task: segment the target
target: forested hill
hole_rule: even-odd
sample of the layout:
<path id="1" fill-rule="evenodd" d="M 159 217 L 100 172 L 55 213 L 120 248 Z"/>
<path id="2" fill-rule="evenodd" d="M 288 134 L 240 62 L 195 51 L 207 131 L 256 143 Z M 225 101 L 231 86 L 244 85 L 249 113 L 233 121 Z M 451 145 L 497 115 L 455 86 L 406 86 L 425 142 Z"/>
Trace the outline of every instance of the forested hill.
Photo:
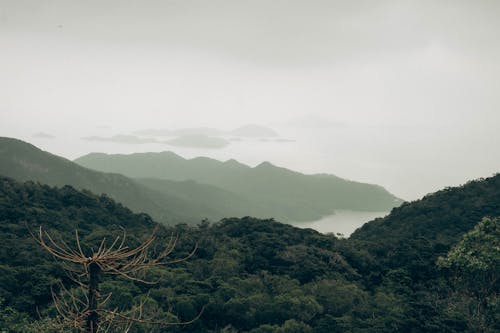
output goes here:
<path id="1" fill-rule="evenodd" d="M 264 326 L 265 331 L 289 327 L 305 332 L 312 332 L 312 325 L 324 325 L 333 320 L 322 316 L 327 313 L 352 313 L 355 303 L 343 298 L 352 297 L 368 302 L 367 293 L 354 281 L 359 277 L 335 249 L 336 237 L 322 235 L 312 230 L 304 230 L 270 220 L 244 219 L 226 219 L 212 226 L 202 224 L 196 228 L 185 225 L 161 229 L 160 245 L 173 232 L 181 236 L 172 257 L 182 257 L 191 250 L 195 240 L 200 244 L 195 258 L 181 265 L 157 269 L 156 274 L 161 278 L 159 284 L 151 286 L 119 279 L 105 281 L 102 286 L 102 293 L 114 292 L 109 304 L 110 308 L 127 306 L 148 295 L 148 309 L 161 318 L 169 318 L 173 321 L 191 319 L 203 306 L 206 310 L 200 319 L 188 327 L 173 327 L 171 332 L 244 332 Z M 17 332 L 46 332 L 29 328 L 29 323 L 38 317 L 37 310 L 43 315 L 55 315 L 51 303 L 51 289 L 59 279 L 68 287 L 74 285 L 64 273 L 60 264 L 42 251 L 29 234 L 29 230 L 34 231 L 41 225 L 57 238 L 75 246 L 73 229 L 78 228 L 83 246 L 98 245 L 103 237 L 113 238 L 121 233 L 120 227 L 125 227 L 131 242 L 136 243 L 152 230 L 153 222 L 146 214 L 136 214 L 105 196 L 96 196 L 90 193 L 77 191 L 71 187 L 55 188 L 31 182 L 22 184 L 0 176 L 0 303 L 0 331 Z M 331 297 L 339 292 L 343 295 L 339 304 L 333 305 Z M 360 320 L 374 320 L 367 311 Z M 174 315 L 166 314 L 171 308 Z"/>
<path id="2" fill-rule="evenodd" d="M 323 235 L 309 229 L 300 229 L 271 220 L 260 220 L 248 217 L 226 219 L 212 225 L 162 227 L 158 244 L 164 243 L 171 232 L 179 234 L 181 239 L 173 256 L 181 257 L 190 251 L 196 240 L 200 245 L 195 256 L 185 263 L 156 269 L 152 273 L 159 277 L 159 283 L 151 286 L 120 279 L 106 279 L 102 285 L 102 293 L 114 292 L 108 304 L 112 308 L 133 304 L 147 296 L 147 310 L 159 317 L 174 320 L 190 320 L 204 307 L 203 316 L 191 325 L 170 328 L 170 332 L 211 333 L 244 332 L 252 333 L 419 332 L 473 332 L 483 326 L 483 332 L 493 332 L 500 327 L 495 319 L 494 294 L 489 296 L 483 317 L 488 319 L 478 323 L 476 314 L 469 312 L 477 303 L 453 285 L 456 276 L 450 277 L 436 265 L 436 255 L 445 253 L 485 215 L 499 215 L 499 180 L 497 176 L 488 179 L 472 182 L 460 188 L 448 189 L 394 210 L 388 218 L 371 222 L 351 239 L 338 239 L 332 235 Z M 74 228 L 78 227 L 84 246 L 96 244 L 104 237 L 120 234 L 120 225 L 128 231 L 130 241 L 136 244 L 150 232 L 154 224 L 146 214 L 136 214 L 105 196 L 98 196 L 69 187 L 55 188 L 31 182 L 22 184 L 10 179 L 0 178 L 0 331 L 31 333 L 44 331 L 30 328 L 31 322 L 38 318 L 37 308 L 44 317 L 56 313 L 51 306 L 50 287 L 60 280 L 69 288 L 74 286 L 64 273 L 61 266 L 40 249 L 28 233 L 41 225 L 58 237 L 74 245 Z M 155 331 L 146 326 L 141 329 L 137 325 L 131 332 Z M 483 281 L 474 277 L 474 286 L 481 289 Z M 386 229 L 387 220 L 394 231 Z M 498 287 L 493 286 L 493 293 L 498 293 Z M 169 308 L 174 314 L 167 315 Z M 422 212 L 428 208 L 429 214 Z"/>
<path id="3" fill-rule="evenodd" d="M 419 281 L 428 281 L 434 274 L 433 264 L 439 255 L 444 255 L 460 238 L 464 233 L 470 230 L 484 217 L 489 216 L 493 217 L 500 216 L 500 173 L 489 178 L 471 181 L 462 186 L 449 188 L 430 194 L 419 200 L 409 203 L 405 203 L 399 207 L 393 209 L 389 215 L 366 224 L 352 234 L 350 240 L 358 248 L 362 248 L 373 256 L 373 262 L 364 268 L 374 274 L 378 271 L 382 270 L 386 271 L 395 268 L 405 268 L 412 278 Z"/>
<path id="4" fill-rule="evenodd" d="M 313 217 L 316 212 L 316 218 L 333 213 L 333 209 L 346 209 L 368 211 L 387 211 L 403 202 L 380 186 L 346 180 L 336 176 L 324 174 L 307 175 L 274 165 L 268 162 L 264 162 L 253 168 L 233 160 L 224 162 L 204 157 L 185 159 L 171 152 L 161 152 L 159 153 L 139 153 L 127 155 L 113 155 L 94 153 L 86 155 L 75 160 L 80 165 L 100 171 L 115 172 L 134 178 L 149 178 L 175 180 L 193 180 L 200 183 L 212 185 L 248 198 L 248 204 L 257 206 L 272 213 L 268 215 L 277 218 L 292 218 L 291 214 L 303 220 L 308 215 Z"/>
<path id="5" fill-rule="evenodd" d="M 80 235 L 86 240 L 99 239 L 113 231 L 118 232 L 120 227 L 126 228 L 133 240 L 151 229 L 154 224 L 150 217 L 144 214 L 134 214 L 129 210 L 106 196 L 97 196 L 89 192 L 78 191 L 69 186 L 56 188 L 31 182 L 21 183 L 0 176 L 0 300 L 22 313 L 34 316 L 35 306 L 45 306 L 51 300 L 50 293 L 51 285 L 58 279 L 68 282 L 60 266 L 40 248 L 31 237 L 30 232 L 36 233 L 40 225 L 70 244 L 74 244 L 74 231 L 78 228 Z M 2 319 L 0 317 L 0 331 L 6 328 L 1 326 Z"/>

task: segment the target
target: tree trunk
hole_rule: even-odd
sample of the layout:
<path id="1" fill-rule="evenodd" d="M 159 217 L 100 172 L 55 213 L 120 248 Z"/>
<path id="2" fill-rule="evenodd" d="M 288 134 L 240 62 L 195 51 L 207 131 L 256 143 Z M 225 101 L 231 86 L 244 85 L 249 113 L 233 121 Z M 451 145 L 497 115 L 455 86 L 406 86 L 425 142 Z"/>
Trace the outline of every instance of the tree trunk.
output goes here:
<path id="1" fill-rule="evenodd" d="M 99 281 L 101 270 L 98 264 L 92 262 L 89 266 L 89 278 L 88 301 L 88 311 L 86 327 L 86 331 L 89 333 L 96 333 L 98 328 L 98 319 L 99 321 L 97 310 L 98 301 L 99 293 Z"/>

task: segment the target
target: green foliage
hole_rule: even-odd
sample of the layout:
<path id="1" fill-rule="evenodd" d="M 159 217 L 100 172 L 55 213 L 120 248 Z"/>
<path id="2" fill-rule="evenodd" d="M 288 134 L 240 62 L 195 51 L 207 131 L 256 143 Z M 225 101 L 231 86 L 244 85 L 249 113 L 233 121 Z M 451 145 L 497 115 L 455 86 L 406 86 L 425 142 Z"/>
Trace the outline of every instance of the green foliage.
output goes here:
<path id="1" fill-rule="evenodd" d="M 438 264 L 443 267 L 457 271 L 457 274 L 466 279 L 474 280 L 483 275 L 487 280 L 491 280 L 500 273 L 500 268 L 498 264 L 500 261 L 500 218 L 485 218 L 473 228 L 473 229 L 465 234 L 459 242 L 448 253 L 446 257 L 439 258 Z"/>
<path id="2" fill-rule="evenodd" d="M 24 313 L 19 312 L 11 306 L 7 306 L 4 299 L 0 298 L 0 333 L 15 332 L 21 332 L 23 328 L 27 326 L 29 322 L 29 317 Z"/>
<path id="3" fill-rule="evenodd" d="M 468 298 L 449 282 L 457 280 L 451 273 L 452 266 L 473 269 L 488 267 L 498 269 L 498 258 L 487 249 L 497 243 L 497 219 L 484 220 L 476 229 L 470 230 L 485 216 L 500 216 L 498 176 L 442 192 L 394 210 L 388 218 L 371 222 L 351 239 L 339 239 L 307 229 L 300 229 L 274 221 L 251 218 L 229 218 L 214 224 L 203 222 L 198 226 L 181 225 L 161 228 L 159 242 L 166 242 L 171 232 L 181 234 L 175 255 L 182 257 L 190 251 L 195 239 L 200 245 L 195 257 L 185 263 L 155 269 L 148 273 L 160 282 L 152 286 L 121 280 L 104 280 L 101 292 L 113 292 L 110 307 L 126 307 L 147 297 L 146 311 L 162 320 L 166 318 L 174 322 L 189 320 L 204 306 L 204 312 L 200 319 L 188 326 L 169 327 L 168 332 L 309 332 L 313 333 L 360 332 L 472 332 L 474 322 L 468 315 Z M 41 224 L 52 233 L 70 242 L 77 226 L 86 246 L 95 244 L 105 236 L 116 235 L 121 225 L 129 232 L 131 245 L 136 244 L 151 232 L 154 223 L 147 215 L 134 213 L 105 196 L 97 196 L 68 187 L 56 188 L 29 182 L 22 184 L 0 177 L 0 297 L 4 299 L 0 312 L 1 327 L 10 332 L 43 332 L 49 323 L 45 320 L 38 320 L 37 308 L 44 319 L 54 313 L 51 303 L 50 287 L 60 280 L 69 288 L 75 286 L 65 275 L 61 266 L 39 248 L 27 231 Z M 436 266 L 438 255 L 444 258 L 451 249 L 449 259 L 471 255 L 473 265 L 456 266 L 457 259 L 449 262 L 449 272 Z M 488 302 L 488 324 L 498 319 L 498 301 Z M 142 325 L 135 325 L 132 332 L 166 332 Z M 498 272 L 492 271 L 493 276 L 498 279 Z"/>
<path id="4" fill-rule="evenodd" d="M 462 238 L 448 253 L 446 257 L 440 257 L 437 264 L 450 273 L 452 282 L 458 293 L 450 296 L 450 304 L 457 307 L 463 307 L 468 315 L 470 324 L 477 332 L 492 332 L 500 329 L 499 319 L 500 265 L 500 218 L 485 218 L 466 234 Z"/>

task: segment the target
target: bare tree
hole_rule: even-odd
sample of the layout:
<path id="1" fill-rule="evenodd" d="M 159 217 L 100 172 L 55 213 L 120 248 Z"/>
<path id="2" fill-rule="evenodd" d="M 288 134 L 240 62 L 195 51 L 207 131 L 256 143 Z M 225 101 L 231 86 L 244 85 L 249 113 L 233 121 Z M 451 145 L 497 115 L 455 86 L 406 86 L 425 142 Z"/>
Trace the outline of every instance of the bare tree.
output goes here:
<path id="1" fill-rule="evenodd" d="M 60 329 L 71 329 L 77 332 L 86 332 L 90 333 L 107 332 L 117 329 L 121 332 L 128 332 L 134 323 L 139 323 L 163 326 L 174 325 L 187 325 L 199 318 L 203 309 L 199 313 L 194 319 L 186 322 L 171 322 L 145 317 L 144 310 L 145 300 L 125 311 L 118 309 L 111 309 L 105 305 L 113 294 L 101 295 L 99 286 L 103 276 L 108 275 L 120 276 L 126 279 L 146 284 L 155 284 L 159 281 L 151 281 L 145 277 L 149 269 L 158 266 L 163 266 L 186 261 L 194 255 L 197 249 L 197 243 L 187 256 L 171 260 L 167 259 L 174 249 L 178 240 L 178 236 L 172 236 L 164 249 L 152 255 L 152 245 L 157 238 L 158 228 L 143 242 L 136 247 L 130 248 L 126 245 L 127 235 L 125 231 L 109 243 L 103 238 L 96 250 L 92 248 L 86 252 L 82 247 L 78 230 L 75 230 L 75 246 L 70 246 L 63 240 L 56 240 L 40 226 L 38 233 L 33 236 L 39 245 L 54 257 L 63 261 L 64 267 L 72 281 L 76 283 L 77 288 L 68 289 L 61 282 L 59 292 L 52 291 L 52 296 L 59 318 L 52 324 Z"/>

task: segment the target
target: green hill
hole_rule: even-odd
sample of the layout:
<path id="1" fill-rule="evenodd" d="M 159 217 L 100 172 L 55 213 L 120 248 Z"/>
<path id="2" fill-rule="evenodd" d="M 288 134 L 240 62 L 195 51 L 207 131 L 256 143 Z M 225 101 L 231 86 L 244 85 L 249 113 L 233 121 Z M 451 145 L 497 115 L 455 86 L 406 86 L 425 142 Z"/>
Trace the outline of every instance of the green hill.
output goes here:
<path id="1" fill-rule="evenodd" d="M 86 189 L 99 194 L 104 193 L 136 212 L 146 212 L 159 221 L 166 223 L 197 223 L 204 218 L 220 219 L 225 216 L 226 211 L 219 211 L 206 205 L 201 200 L 195 201 L 186 199 L 176 195 L 173 191 L 156 191 L 133 180 L 119 174 L 98 172 L 81 166 L 68 160 L 41 150 L 30 144 L 16 139 L 6 138 L 0 138 L 0 175 L 11 177 L 19 181 L 26 181 L 31 180 L 46 184 L 57 186 L 70 185 L 79 189 Z M 176 188 L 182 189 L 182 185 L 177 183 Z"/>
<path id="2" fill-rule="evenodd" d="M 489 178 L 472 181 L 462 186 L 449 188 L 430 194 L 419 200 L 409 203 L 405 203 L 399 207 L 393 209 L 390 215 L 365 224 L 351 235 L 350 241 L 358 243 L 357 247 L 368 251 L 373 257 L 374 265 L 365 268 L 373 273 L 380 271 L 384 272 L 393 268 L 405 268 L 414 280 L 422 281 L 429 280 L 435 272 L 433 266 L 438 256 L 445 255 L 452 245 L 456 243 L 464 233 L 470 230 L 485 217 L 489 216 L 493 217 L 500 216 L 500 173 Z"/>
<path id="3" fill-rule="evenodd" d="M 320 174 L 314 175 L 306 175 L 273 165 L 265 162 L 253 168 L 232 160 L 222 162 L 204 157 L 185 159 L 171 152 L 141 153 L 127 155 L 111 155 L 94 153 L 75 159 L 76 163 L 89 168 L 106 172 L 116 172 L 134 178 L 150 178 L 170 180 L 190 180 L 214 186 L 236 194 L 247 199 L 246 204 L 248 215 L 260 217 L 274 217 L 278 219 L 295 221 L 312 220 L 333 213 L 335 209 L 345 209 L 365 211 L 378 211 L 389 210 L 402 202 L 380 186 L 350 181 L 331 175 Z"/>
<path id="4" fill-rule="evenodd" d="M 180 265 L 154 269 L 160 278 L 158 284 L 149 286 L 120 279 L 105 280 L 102 285 L 103 294 L 113 292 L 109 305 L 113 308 L 136 302 L 144 297 L 148 298 L 147 310 L 164 317 L 169 309 L 178 320 L 189 320 L 204 306 L 205 310 L 200 319 L 188 326 L 172 327 L 168 331 L 197 333 L 212 332 L 282 333 L 287 332 L 316 333 L 355 332 L 494 332 L 498 330 L 497 309 L 488 305 L 484 314 L 487 326 L 478 327 L 468 316 L 471 302 L 467 295 L 457 294 L 452 285 L 454 279 L 436 265 L 437 256 L 445 253 L 485 215 L 500 215 L 499 175 L 488 179 L 471 182 L 461 187 L 444 190 L 393 210 L 388 217 L 370 222 L 355 233 L 351 239 L 338 239 L 331 235 L 322 235 L 310 229 L 300 229 L 271 220 L 229 218 L 212 225 L 203 223 L 195 227 L 184 225 L 161 228 L 160 245 L 171 232 L 181 235 L 175 255 L 181 256 L 191 250 L 194 239 L 200 244 L 196 256 Z M 55 315 L 51 309 L 50 288 L 60 279 L 68 288 L 75 287 L 64 273 L 60 264 L 44 253 L 29 235 L 27 228 L 35 229 L 40 225 L 71 244 L 73 228 L 78 227 L 85 246 L 97 244 L 102 237 L 119 232 L 119 226 L 125 227 L 132 242 L 143 239 L 155 224 L 146 214 L 135 214 L 106 196 L 97 196 L 68 187 L 55 188 L 31 182 L 22 184 L 0 176 L 0 316 L 0 331 L 15 332 L 50 332 L 28 329 L 28 323 L 38 319 L 38 313 Z M 131 332 L 152 331 L 133 327 Z M 488 304 L 495 305 L 494 299 L 489 299 Z M 479 279 L 474 287 L 481 287 Z"/>
<path id="5" fill-rule="evenodd" d="M 69 186 L 57 188 L 32 182 L 22 183 L 0 176 L 0 299 L 18 311 L 35 315 L 36 306 L 45 305 L 51 301 L 50 290 L 52 284 L 58 279 L 68 280 L 60 266 L 37 245 L 31 237 L 29 231 L 36 232 L 39 225 L 72 244 L 74 231 L 76 227 L 84 239 L 97 239 L 106 232 L 117 231 L 119 227 L 126 228 L 133 238 L 143 234 L 147 230 L 151 230 L 154 224 L 150 217 L 144 214 L 134 214 L 129 210 L 106 196 L 97 196 L 89 192 L 78 191 Z M 0 318 L 0 332 L 4 328 Z"/>
<path id="6" fill-rule="evenodd" d="M 147 294 L 150 299 L 148 310 L 160 314 L 172 309 L 178 318 L 186 320 L 204 306 L 205 310 L 202 318 L 189 327 L 171 328 L 176 332 L 222 332 L 222 328 L 228 325 L 246 330 L 266 324 L 281 325 L 296 317 L 313 322 L 314 313 L 305 315 L 303 311 L 323 311 L 313 296 L 321 293 L 308 290 L 305 286 L 317 276 L 323 276 L 323 285 L 328 280 L 356 275 L 332 248 L 336 239 L 310 230 L 304 230 L 270 220 L 245 219 L 228 219 L 212 226 L 202 225 L 197 228 L 180 225 L 174 228 L 161 228 L 158 244 L 165 243 L 172 232 L 181 235 L 173 256 L 181 257 L 190 251 L 195 239 L 200 245 L 195 257 L 181 265 L 155 269 L 161 278 L 160 284 L 149 286 L 119 279 L 105 281 L 102 285 L 103 294 L 113 291 L 110 308 L 130 304 Z M 59 280 L 69 287 L 74 286 L 63 270 L 59 262 L 55 261 L 35 243 L 28 231 L 37 229 L 40 224 L 52 234 L 74 246 L 74 229 L 79 228 L 83 248 L 98 244 L 101 238 L 122 233 L 119 227 L 125 227 L 132 244 L 150 233 L 155 223 L 145 214 L 135 214 L 106 196 L 96 196 L 91 193 L 78 191 L 68 186 L 56 188 L 31 182 L 21 183 L 0 176 L 0 327 L 1 331 L 30 333 L 26 325 L 42 314 L 50 313 L 51 287 Z M 240 307 L 257 306 L 262 301 L 259 311 L 267 311 L 252 315 L 239 313 Z M 345 281 L 341 285 L 362 294 L 361 286 Z M 246 297 L 254 294 L 261 289 L 254 305 L 244 304 Z M 310 252 L 306 261 L 300 260 L 303 248 Z M 302 306 L 289 307 L 298 301 L 307 302 Z M 263 282 L 269 287 L 260 289 Z M 298 319 L 298 325 L 307 325 Z"/>

